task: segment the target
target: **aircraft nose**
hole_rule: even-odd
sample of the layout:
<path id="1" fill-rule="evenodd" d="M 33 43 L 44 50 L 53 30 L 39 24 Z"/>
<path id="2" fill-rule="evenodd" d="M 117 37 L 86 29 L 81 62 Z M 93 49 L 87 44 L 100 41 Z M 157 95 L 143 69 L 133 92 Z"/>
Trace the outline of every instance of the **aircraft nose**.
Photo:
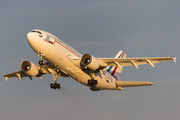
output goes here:
<path id="1" fill-rule="evenodd" d="M 32 40 L 33 35 L 32 34 L 34 33 L 29 32 L 27 35 L 27 39 L 30 44 L 30 40 L 31 42 Z"/>
<path id="2" fill-rule="evenodd" d="M 34 49 L 35 49 L 37 45 L 37 41 L 36 34 L 32 32 L 29 32 L 27 35 L 27 39 L 30 46 Z"/>

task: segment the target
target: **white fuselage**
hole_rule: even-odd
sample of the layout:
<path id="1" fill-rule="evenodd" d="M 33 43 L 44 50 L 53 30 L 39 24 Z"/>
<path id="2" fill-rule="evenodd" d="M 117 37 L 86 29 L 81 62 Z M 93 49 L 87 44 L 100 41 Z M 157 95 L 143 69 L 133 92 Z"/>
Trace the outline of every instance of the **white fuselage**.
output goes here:
<path id="1" fill-rule="evenodd" d="M 53 35 L 47 32 L 40 30 L 35 30 L 41 32 L 41 34 L 37 32 L 30 32 L 27 34 L 27 38 L 30 45 L 34 51 L 38 54 L 43 54 L 43 58 L 52 64 L 60 70 L 66 73 L 71 77 L 77 81 L 87 86 L 91 87 L 91 89 L 98 90 L 102 90 L 107 89 L 112 90 L 117 89 L 115 84 L 115 80 L 116 80 L 111 74 L 104 70 L 102 75 L 99 71 L 99 73 L 95 74 L 94 79 L 95 79 L 99 82 L 98 83 L 97 85 L 90 85 L 88 84 L 88 80 L 92 78 L 88 75 L 88 74 L 81 70 L 80 63 L 77 59 L 77 63 L 75 63 L 69 58 L 76 58 L 81 59 L 82 55 L 78 52 L 59 39 Z"/>

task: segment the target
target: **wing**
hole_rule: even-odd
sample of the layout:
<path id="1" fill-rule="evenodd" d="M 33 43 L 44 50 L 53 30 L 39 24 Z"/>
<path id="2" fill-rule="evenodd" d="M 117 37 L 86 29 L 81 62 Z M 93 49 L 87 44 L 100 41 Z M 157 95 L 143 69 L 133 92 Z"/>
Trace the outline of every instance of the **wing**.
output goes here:
<path id="1" fill-rule="evenodd" d="M 53 74 L 54 71 L 58 71 L 57 74 L 59 76 L 65 77 L 69 77 L 69 75 L 65 72 L 55 67 L 49 63 L 46 63 L 46 64 L 39 66 L 41 65 L 36 65 L 37 69 L 38 67 L 39 73 L 36 77 L 40 77 L 42 80 L 42 75 L 45 74 Z M 8 77 L 9 78 L 17 77 L 18 78 L 23 82 L 22 76 L 23 77 L 29 77 L 32 81 L 32 77 L 27 74 L 21 70 L 19 71 L 18 71 L 11 73 L 3 75 L 5 78 L 7 82 Z"/>
<path id="2" fill-rule="evenodd" d="M 119 68 L 121 68 L 120 66 L 129 66 L 134 65 L 138 70 L 138 65 L 146 64 L 150 64 L 153 68 L 154 67 L 154 63 L 158 63 L 164 61 L 169 61 L 174 60 L 175 63 L 176 61 L 176 56 L 175 58 L 171 57 L 155 57 L 151 58 L 118 58 L 120 59 L 114 58 L 97 58 L 100 62 L 102 66 L 111 66 L 111 65 L 115 66 L 119 66 Z"/>
<path id="3" fill-rule="evenodd" d="M 17 77 L 22 81 L 23 81 L 22 78 L 23 77 L 27 77 L 29 76 L 22 71 L 17 71 L 15 72 L 3 75 L 5 78 L 7 82 L 8 77 L 9 78 Z"/>

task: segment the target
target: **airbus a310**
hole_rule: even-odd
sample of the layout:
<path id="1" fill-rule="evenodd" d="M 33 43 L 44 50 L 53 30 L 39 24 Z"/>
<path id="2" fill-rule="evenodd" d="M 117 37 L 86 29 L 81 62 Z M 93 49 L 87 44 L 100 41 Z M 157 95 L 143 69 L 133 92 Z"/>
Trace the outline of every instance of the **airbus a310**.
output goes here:
<path id="1" fill-rule="evenodd" d="M 154 67 L 154 63 L 158 63 L 164 61 L 169 61 L 174 60 L 175 63 L 177 58 L 169 57 L 165 57 L 131 58 L 126 58 L 126 53 L 120 50 L 114 58 L 97 58 L 90 54 L 86 54 L 82 55 L 74 49 L 59 39 L 55 36 L 45 31 L 35 29 L 27 34 L 27 38 L 28 42 L 31 47 L 37 54 L 40 58 L 39 64 L 37 65 L 27 60 L 22 62 L 20 66 L 21 70 L 13 73 L 3 75 L 6 79 L 14 77 L 18 77 L 22 81 L 23 81 L 22 77 L 29 77 L 32 81 L 32 77 L 40 77 L 42 80 L 42 75 L 47 74 L 52 74 L 54 82 L 50 84 L 50 88 L 55 89 L 60 89 L 61 85 L 57 82 L 58 76 L 66 77 L 70 77 L 74 79 L 80 83 L 89 87 L 91 91 L 106 90 L 123 90 L 124 87 L 147 86 L 154 84 L 150 82 L 140 81 L 119 81 L 119 78 L 124 66 L 135 66 L 138 70 L 138 65 L 148 64 Z"/>

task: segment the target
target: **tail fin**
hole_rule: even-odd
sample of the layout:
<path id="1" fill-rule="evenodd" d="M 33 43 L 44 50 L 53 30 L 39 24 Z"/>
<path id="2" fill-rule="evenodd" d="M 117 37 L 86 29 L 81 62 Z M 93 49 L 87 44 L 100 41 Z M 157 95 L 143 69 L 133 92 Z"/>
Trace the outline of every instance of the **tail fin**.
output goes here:
<path id="1" fill-rule="evenodd" d="M 116 58 L 126 58 L 126 55 L 128 54 L 124 53 L 121 49 L 115 57 Z"/>
<path id="2" fill-rule="evenodd" d="M 113 66 L 109 66 L 107 69 L 107 72 L 111 73 L 111 75 L 115 78 L 116 78 L 117 81 L 120 77 L 120 75 L 122 71 L 123 66 L 122 65 L 120 69 L 118 66 L 114 67 Z M 124 53 L 121 49 L 115 57 L 116 58 L 126 58 L 126 53 Z"/>

